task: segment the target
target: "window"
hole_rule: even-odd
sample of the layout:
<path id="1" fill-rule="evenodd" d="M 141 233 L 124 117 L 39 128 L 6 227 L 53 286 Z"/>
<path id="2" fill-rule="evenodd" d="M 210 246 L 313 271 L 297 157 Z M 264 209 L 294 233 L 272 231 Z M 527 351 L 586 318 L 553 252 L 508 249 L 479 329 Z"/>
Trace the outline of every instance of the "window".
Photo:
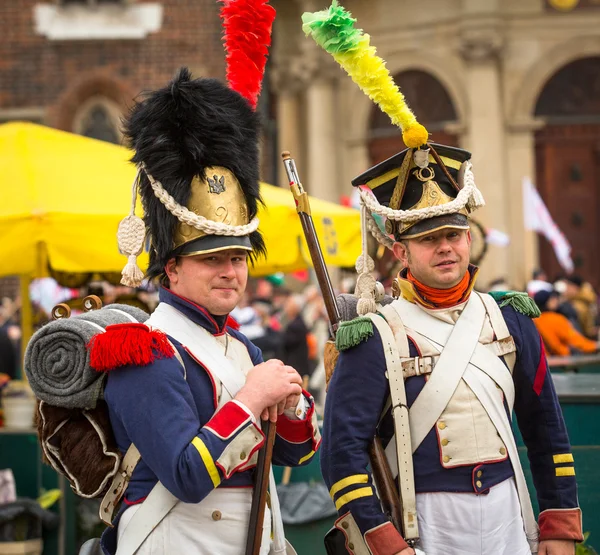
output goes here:
<path id="1" fill-rule="evenodd" d="M 109 99 L 102 97 L 92 97 L 85 102 L 78 110 L 75 115 L 73 127 L 74 132 L 84 136 L 116 144 L 120 144 L 121 140 L 120 123 L 121 112 L 117 104 Z"/>

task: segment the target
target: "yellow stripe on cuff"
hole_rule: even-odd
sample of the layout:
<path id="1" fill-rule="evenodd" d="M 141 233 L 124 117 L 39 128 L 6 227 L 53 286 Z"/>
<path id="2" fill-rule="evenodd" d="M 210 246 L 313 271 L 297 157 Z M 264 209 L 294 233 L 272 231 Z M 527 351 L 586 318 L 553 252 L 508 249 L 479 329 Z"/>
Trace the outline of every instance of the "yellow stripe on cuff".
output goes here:
<path id="1" fill-rule="evenodd" d="M 204 443 L 200 438 L 196 437 L 192 441 L 192 443 L 199 453 L 202 460 L 206 468 L 215 488 L 218 487 L 221 481 L 220 476 L 213 459 L 208 449 Z"/>
<path id="2" fill-rule="evenodd" d="M 574 461 L 573 455 L 570 453 L 566 453 L 568 454 L 561 454 L 555 455 L 553 456 L 553 460 L 555 464 L 566 463 L 573 463 Z"/>
<path id="3" fill-rule="evenodd" d="M 310 459 L 315 455 L 315 451 L 314 450 L 309 453 L 309 454 L 304 456 L 300 459 L 298 463 L 299 465 L 306 461 Z"/>
<path id="4" fill-rule="evenodd" d="M 557 477 L 564 476 L 575 476 L 575 471 L 574 467 L 559 467 L 555 469 L 556 471 L 556 475 Z"/>
<path id="5" fill-rule="evenodd" d="M 368 483 L 368 474 L 359 474 L 350 476 L 349 476 L 335 483 L 331 488 L 329 492 L 332 500 L 336 494 L 343 489 L 351 485 L 360 484 L 364 484 Z"/>
<path id="6" fill-rule="evenodd" d="M 372 487 L 364 487 L 352 491 L 342 496 L 337 500 L 335 504 L 336 510 L 340 510 L 341 507 L 350 502 L 357 499 L 364 497 L 373 495 L 373 491 Z"/>

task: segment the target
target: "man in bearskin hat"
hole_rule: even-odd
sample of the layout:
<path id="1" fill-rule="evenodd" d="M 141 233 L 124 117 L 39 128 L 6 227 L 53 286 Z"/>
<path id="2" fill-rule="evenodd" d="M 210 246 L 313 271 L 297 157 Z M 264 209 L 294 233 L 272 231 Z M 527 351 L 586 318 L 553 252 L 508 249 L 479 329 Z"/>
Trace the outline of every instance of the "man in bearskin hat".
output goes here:
<path id="1" fill-rule="evenodd" d="M 357 299 L 342 298 L 340 304 L 347 317 L 353 307 L 356 319 L 342 323 L 337 332 L 336 345 L 340 353 L 329 387 L 325 411 L 321 468 L 340 517 L 326 542 L 329 553 L 410 555 L 422 550 L 428 555 L 524 555 L 532 553 L 573 555 L 575 542 L 583 539 L 571 447 L 540 338 L 531 318 L 539 314 L 526 294 L 510 292 L 492 296 L 474 291 L 478 269 L 469 263 L 470 243 L 469 214 L 484 203 L 474 181 L 469 152 L 428 142 L 427 132 L 417 122 L 366 36 L 353 26 L 352 16 L 335 2 L 329 10 L 304 15 L 305 31 L 336 58 L 353 79 L 401 126 L 406 149 L 352 180 L 362 198 L 363 234 L 369 229 L 379 242 L 392 250 L 404 267 L 394 281 L 394 300 L 387 304 L 378 292 L 371 274 L 373 262 L 364 251 L 358 262 Z M 374 436 L 380 437 L 402 504 L 397 529 L 382 509 L 368 456 Z M 541 514 L 536 523 L 511 426 L 513 408 L 528 452 Z M 385 230 L 379 228 L 375 217 L 386 220 Z"/>
<path id="2" fill-rule="evenodd" d="M 119 245 L 130 259 L 123 273 L 125 283 L 135 287 L 143 277 L 134 260 L 148 237 L 150 261 L 145 277 L 160 281 L 159 304 L 145 325 L 135 323 L 109 327 L 90 346 L 90 357 L 96 369 L 109 372 L 104 393 L 116 441 L 126 460 L 136 450 L 139 458 L 125 491 L 123 507 L 101 541 L 105 553 L 238 555 L 245 550 L 258 452 L 265 442 L 260 419 L 276 422 L 277 430 L 272 462 L 293 467 L 310 461 L 320 442 L 312 397 L 301 389 L 301 378 L 295 369 L 277 360 L 263 362 L 260 350 L 238 331 L 229 315 L 246 290 L 249 263 L 266 252 L 256 218 L 259 202 L 259 117 L 254 110 L 261 82 L 240 81 L 232 71 L 237 51 L 228 56 L 229 87 L 214 79 L 194 79 L 184 67 L 166 87 L 150 93 L 135 106 L 125 124 L 125 134 L 135 152 L 133 161 L 140 170 L 133 191 L 138 190 L 144 209 L 144 223 L 132 211 L 119 227 Z M 244 20 L 243 6 L 255 40 L 263 41 L 255 58 L 262 61 L 252 79 L 264 69 L 264 47 L 275 11 L 262 1 L 226 2 L 222 13 L 226 26 L 234 9 L 238 27 Z M 274 483 L 271 478 L 269 506 L 259 527 L 260 554 L 289 552 L 286 547 Z M 110 490 L 102 504 L 108 511 L 116 503 Z M 268 19 L 268 32 L 260 28 Z M 226 45 L 234 40 L 226 34 Z"/>

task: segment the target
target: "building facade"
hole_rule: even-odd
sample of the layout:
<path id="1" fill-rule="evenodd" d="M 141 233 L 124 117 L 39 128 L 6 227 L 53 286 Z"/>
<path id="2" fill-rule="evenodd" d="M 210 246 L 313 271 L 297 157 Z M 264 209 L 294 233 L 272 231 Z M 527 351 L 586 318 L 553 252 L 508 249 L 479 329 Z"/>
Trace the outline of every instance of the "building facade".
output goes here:
<path id="1" fill-rule="evenodd" d="M 481 286 L 501 276 L 517 287 L 523 287 L 535 267 L 542 266 L 551 278 L 563 272 L 548 241 L 525 229 L 522 180 L 529 177 L 534 182 L 556 222 L 571 244 L 575 272 L 600 287 L 600 262 L 596 253 L 600 245 L 600 96 L 600 0 L 342 0 L 342 4 L 354 15 L 387 65 L 420 121 L 428 127 L 432 140 L 472 150 L 475 178 L 488 203 L 475 217 L 485 226 L 508 234 L 510 247 L 490 246 L 482 265 Z M 277 102 L 279 147 L 294 152 L 309 192 L 334 200 L 349 192 L 351 179 L 367 168 L 404 148 L 399 132 L 331 59 L 302 34 L 300 13 L 326 8 L 326 0 L 273 0 L 278 12 L 271 79 Z"/>
<path id="2" fill-rule="evenodd" d="M 420 121 L 425 124 L 435 141 L 472 150 L 475 176 L 488 204 L 476 217 L 482 225 L 509 235 L 510 247 L 490 246 L 482 265 L 481 285 L 501 276 L 517 287 L 522 287 L 535 267 L 542 266 L 552 278 L 562 272 L 549 242 L 524 228 L 523 178 L 533 180 L 556 222 L 571 243 L 575 272 L 600 287 L 600 258 L 595 255 L 600 246 L 600 8 L 600 0 L 341 0 L 367 31 Z M 120 119 L 140 91 L 161 87 L 180 65 L 187 65 L 195 75 L 224 78 L 225 67 L 217 0 L 24 0 L 0 3 L 0 121 L 27 120 L 117 143 L 121 142 Z M 302 34 L 301 13 L 326 8 L 330 0 L 270 0 L 277 10 L 272 52 L 260 106 L 264 121 L 263 179 L 286 185 L 278 152 L 290 149 L 310 193 L 334 202 L 349 194 L 351 178 L 403 148 L 400 133 L 330 58 Z"/>

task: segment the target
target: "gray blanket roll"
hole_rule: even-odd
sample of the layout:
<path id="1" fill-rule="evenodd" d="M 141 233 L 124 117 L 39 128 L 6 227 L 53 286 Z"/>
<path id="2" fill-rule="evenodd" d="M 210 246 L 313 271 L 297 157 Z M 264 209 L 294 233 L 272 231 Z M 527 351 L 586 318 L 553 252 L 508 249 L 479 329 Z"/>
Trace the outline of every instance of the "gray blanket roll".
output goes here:
<path id="1" fill-rule="evenodd" d="M 62 319 L 50 322 L 35 333 L 29 342 L 25 353 L 24 368 L 32 390 L 39 399 L 51 405 L 60 407 L 94 409 L 98 399 L 102 399 L 105 374 L 89 367 L 89 354 L 86 346 L 91 338 L 109 325 L 134 321 L 129 316 L 138 322 L 145 322 L 150 315 L 137 308 L 120 304 L 112 304 L 98 310 L 92 311 L 66 319 Z"/>

